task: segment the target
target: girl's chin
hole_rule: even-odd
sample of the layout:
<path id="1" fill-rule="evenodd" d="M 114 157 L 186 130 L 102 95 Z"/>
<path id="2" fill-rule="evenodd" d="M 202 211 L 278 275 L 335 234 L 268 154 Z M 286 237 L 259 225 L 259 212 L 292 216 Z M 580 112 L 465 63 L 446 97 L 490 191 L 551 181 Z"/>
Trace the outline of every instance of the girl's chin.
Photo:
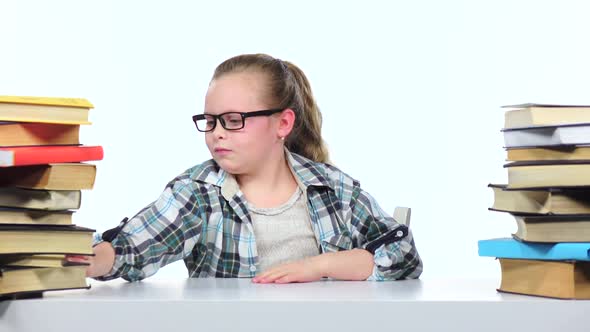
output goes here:
<path id="1" fill-rule="evenodd" d="M 239 168 L 237 164 L 236 166 L 236 162 L 230 161 L 224 158 L 216 158 L 215 160 L 220 167 L 227 172 L 231 174 L 238 174 L 239 172 Z"/>

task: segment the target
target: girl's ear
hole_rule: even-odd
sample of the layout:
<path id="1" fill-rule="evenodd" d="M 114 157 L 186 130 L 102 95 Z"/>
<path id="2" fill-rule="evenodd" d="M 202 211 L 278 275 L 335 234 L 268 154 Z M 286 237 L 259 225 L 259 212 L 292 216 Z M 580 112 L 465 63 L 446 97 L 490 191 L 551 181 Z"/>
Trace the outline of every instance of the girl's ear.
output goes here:
<path id="1" fill-rule="evenodd" d="M 292 109 L 288 108 L 284 110 L 284 111 L 280 113 L 279 124 L 277 132 L 277 135 L 281 138 L 287 137 L 292 130 L 293 128 L 296 116 L 294 111 Z"/>

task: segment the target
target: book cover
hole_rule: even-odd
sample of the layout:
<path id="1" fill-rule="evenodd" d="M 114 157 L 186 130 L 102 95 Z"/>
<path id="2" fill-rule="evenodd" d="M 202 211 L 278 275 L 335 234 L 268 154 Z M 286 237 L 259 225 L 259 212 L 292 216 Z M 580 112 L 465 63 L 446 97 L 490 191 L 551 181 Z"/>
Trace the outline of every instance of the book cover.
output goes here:
<path id="1" fill-rule="evenodd" d="M 506 148 L 507 157 L 507 161 L 514 161 L 555 160 L 590 160 L 590 146 L 586 145 L 559 145 L 555 146 L 514 148 Z"/>
<path id="2" fill-rule="evenodd" d="M 590 263 L 586 261 L 561 261 L 518 259 L 499 258 L 502 275 L 501 284 L 497 291 L 503 292 L 535 296 L 564 299 L 590 299 Z"/>
<path id="3" fill-rule="evenodd" d="M 11 187 L 0 187 L 0 207 L 5 207 L 27 209 L 44 210 L 55 211 L 75 209 L 79 209 L 81 204 L 81 192 L 78 190 L 36 190 Z"/>
<path id="4" fill-rule="evenodd" d="M 536 126 L 513 128 L 506 128 L 502 129 L 504 138 L 505 148 L 540 147 L 553 147 L 565 145 L 586 145 L 590 143 L 590 123 L 576 123 L 567 125 L 553 126 Z"/>
<path id="5" fill-rule="evenodd" d="M 0 121 L 40 123 L 69 124 L 73 125 L 90 124 L 89 119 L 89 110 L 94 107 L 86 99 L 68 98 L 27 97 L 7 96 L 0 96 Z"/>
<path id="6" fill-rule="evenodd" d="M 56 267 L 6 267 L 0 268 L 0 296 L 11 296 L 25 293 L 51 291 L 71 289 L 87 289 L 91 287 L 86 284 L 86 265 L 70 265 L 72 266 Z"/>
<path id="7" fill-rule="evenodd" d="M 503 165 L 505 168 L 525 166 L 547 166 L 570 165 L 590 165 L 590 160 L 533 160 L 529 161 L 517 161 L 508 163 Z"/>
<path id="8" fill-rule="evenodd" d="M 71 107 L 88 108 L 93 108 L 94 106 L 87 99 L 81 98 L 73 98 L 51 97 L 20 96 L 0 96 L 0 103 L 28 104 L 35 105 L 63 106 Z"/>
<path id="9" fill-rule="evenodd" d="M 527 243 L 516 240 L 512 238 L 499 238 L 478 241 L 478 256 L 489 257 L 521 259 L 548 260 L 567 260 L 590 261 L 590 243 L 579 243 L 581 242 L 571 243 L 566 242 L 558 243 Z"/>
<path id="10" fill-rule="evenodd" d="M 5 187 L 16 187 L 34 189 L 61 190 L 73 190 L 92 189 L 96 178 L 96 165 L 81 163 L 61 163 L 59 164 L 51 164 L 35 165 L 12 167 L 0 167 L 0 186 Z"/>
<path id="11" fill-rule="evenodd" d="M 43 225 L 72 225 L 72 216 L 75 211 L 67 210 L 55 211 L 13 208 L 0 207 L 0 227 L 4 225 L 34 225 L 38 226 Z"/>
<path id="12" fill-rule="evenodd" d="M 540 214 L 545 215 L 553 214 L 558 215 L 585 214 L 590 214 L 590 191 L 588 187 L 583 187 L 567 189 L 559 188 L 539 188 L 528 190 L 508 189 L 507 185 L 493 184 L 487 186 L 493 189 L 494 195 L 494 201 L 493 206 L 488 210 L 516 213 Z"/>
<path id="13" fill-rule="evenodd" d="M 590 122 L 590 107 L 581 105 L 560 105 L 538 104 L 523 104 L 519 105 L 511 105 L 504 108 L 510 108 L 505 114 L 504 128 L 521 128 L 531 126 L 552 126 L 573 124 L 586 123 Z"/>
<path id="14" fill-rule="evenodd" d="M 0 147 L 19 146 L 50 145 L 79 145 L 79 133 L 80 125 L 72 125 L 45 123 L 23 122 L 0 122 Z"/>
<path id="15" fill-rule="evenodd" d="M 514 108 L 518 109 L 525 108 L 531 108 L 535 107 L 546 108 L 590 108 L 590 105 L 574 105 L 554 104 L 532 103 L 521 103 L 523 104 L 507 105 L 501 106 L 501 108 Z"/>
<path id="16" fill-rule="evenodd" d="M 36 165 L 56 163 L 71 163 L 87 161 L 102 160 L 103 156 L 103 150 L 101 146 L 34 146 L 30 147 L 22 147 L 0 148 L 0 167 L 24 166 L 29 165 Z"/>
<path id="17" fill-rule="evenodd" d="M 95 230 L 78 226 L 52 225 L 0 225 L 0 254 L 73 254 L 92 255 L 92 236 Z"/>

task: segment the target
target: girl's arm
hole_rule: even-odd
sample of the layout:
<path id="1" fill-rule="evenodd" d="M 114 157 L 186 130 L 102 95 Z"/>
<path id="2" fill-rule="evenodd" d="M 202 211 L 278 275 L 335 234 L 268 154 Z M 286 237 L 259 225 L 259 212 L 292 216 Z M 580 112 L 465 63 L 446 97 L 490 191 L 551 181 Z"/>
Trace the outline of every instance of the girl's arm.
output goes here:
<path id="1" fill-rule="evenodd" d="M 353 189 L 353 193 L 350 208 L 350 230 L 353 249 L 325 253 L 298 261 L 282 265 L 269 269 L 252 280 L 257 283 L 272 283 L 307 282 L 319 280 L 323 277 L 344 280 L 390 280 L 418 278 L 422 271 L 422 262 L 413 241 L 411 231 L 386 214 L 372 197 L 357 185 Z"/>
<path id="2" fill-rule="evenodd" d="M 353 192 L 353 198 L 351 202 L 351 228 L 353 247 L 365 249 L 373 253 L 374 268 L 367 280 L 393 280 L 418 278 L 422 272 L 422 261 L 416 248 L 411 230 L 395 221 L 392 217 L 383 211 L 374 198 L 364 191 L 359 186 L 355 186 Z"/>
<path id="3" fill-rule="evenodd" d="M 204 223 L 191 186 L 192 181 L 186 181 L 175 179 L 169 183 L 158 199 L 143 209 L 127 222 L 122 222 L 120 226 L 110 231 L 108 242 L 103 242 L 102 234 L 96 234 L 94 250 L 96 256 L 83 258 L 79 256 L 69 256 L 68 260 L 75 262 L 86 262 L 91 264 L 87 271 L 88 275 L 99 280 L 108 280 L 120 277 L 129 281 L 135 281 L 143 279 L 154 274 L 163 266 L 189 255 L 201 236 Z"/>
<path id="4" fill-rule="evenodd" d="M 374 267 L 374 259 L 372 254 L 366 250 L 355 248 L 356 249 L 321 254 L 318 258 L 322 277 L 326 277 L 341 280 L 352 280 L 354 281 L 365 280 L 372 274 Z"/>
<path id="5" fill-rule="evenodd" d="M 255 283 L 279 283 L 308 282 L 317 281 L 324 277 L 342 280 L 366 280 L 372 273 L 374 268 L 373 255 L 364 249 L 353 249 L 338 252 L 326 253 L 301 260 L 291 263 L 284 264 L 270 269 L 257 276 L 251 280 Z"/>

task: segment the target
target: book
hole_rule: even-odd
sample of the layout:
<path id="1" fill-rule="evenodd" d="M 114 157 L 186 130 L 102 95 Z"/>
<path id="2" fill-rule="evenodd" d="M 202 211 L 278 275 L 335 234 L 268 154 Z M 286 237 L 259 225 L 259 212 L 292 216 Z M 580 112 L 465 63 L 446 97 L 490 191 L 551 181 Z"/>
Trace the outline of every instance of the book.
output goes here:
<path id="1" fill-rule="evenodd" d="M 73 254 L 92 255 L 92 235 L 94 230 L 78 226 L 57 226 L 3 225 L 0 224 L 0 254 Z"/>
<path id="2" fill-rule="evenodd" d="M 89 110 L 94 106 L 85 99 L 79 98 L 62 98 L 40 97 L 10 96 L 0 96 L 0 121 L 25 122 L 48 123 L 73 124 L 91 124 L 88 120 Z"/>
<path id="3" fill-rule="evenodd" d="M 590 215 L 535 216 L 533 215 L 514 215 L 518 229 L 513 235 L 516 239 L 529 242 L 545 242 L 549 243 L 566 242 L 590 242 Z"/>
<path id="4" fill-rule="evenodd" d="M 73 289 L 86 289 L 90 288 L 86 282 L 86 265 L 74 265 L 63 267 L 21 268 L 9 268 L 5 267 L 0 270 L 0 295 L 5 296 L 25 293 Z"/>
<path id="5" fill-rule="evenodd" d="M 585 123 L 583 124 L 578 124 L 544 127 L 530 127 L 514 129 L 502 129 L 505 148 L 528 147 L 546 147 L 568 145 L 586 145 L 590 143 L 590 124 Z"/>
<path id="6" fill-rule="evenodd" d="M 501 272 L 501 284 L 497 291 L 503 292 L 546 297 L 565 299 L 590 299 L 590 262 L 529 260 L 500 258 Z"/>
<path id="7" fill-rule="evenodd" d="M 565 160 L 563 161 L 520 161 L 509 163 L 503 166 L 508 169 L 508 189 L 543 188 L 551 188 L 549 187 L 561 188 L 590 186 L 590 160 Z"/>
<path id="8" fill-rule="evenodd" d="M 538 161 L 542 160 L 546 161 L 559 160 L 590 160 L 590 145 L 561 145 L 563 146 L 545 147 L 517 148 L 511 148 L 507 149 L 507 161 Z"/>
<path id="9" fill-rule="evenodd" d="M 534 126 L 561 125 L 564 124 L 581 123 L 585 122 L 590 123 L 590 106 L 582 105 L 567 105 L 545 104 L 526 103 L 524 104 L 503 106 L 503 108 L 509 108 L 514 110 L 505 111 L 505 128 L 516 128 Z"/>
<path id="10" fill-rule="evenodd" d="M 96 166 L 92 164 L 78 163 L 62 163 L 58 164 L 53 164 L 29 166 L 11 167 L 0 167 L 0 187 L 16 187 L 34 189 L 59 190 L 77 190 L 92 189 L 94 185 L 96 176 Z"/>
<path id="11" fill-rule="evenodd" d="M 14 187 L 0 187 L 0 207 L 7 207 L 28 209 L 49 210 L 54 211 L 74 209 L 79 209 L 81 202 L 81 191 L 77 190 L 40 190 L 26 189 Z"/>
<path id="12" fill-rule="evenodd" d="M 73 211 L 54 211 L 34 210 L 26 209 L 4 208 L 0 208 L 0 225 L 5 224 L 18 224 L 41 225 L 72 225 L 72 217 Z"/>
<path id="13" fill-rule="evenodd" d="M 22 267 L 57 267 L 68 266 L 73 264 L 65 259 L 65 255 L 0 255 L 0 266 L 9 267 L 21 266 Z M 81 263 L 75 263 L 78 264 L 83 264 Z"/>
<path id="14" fill-rule="evenodd" d="M 537 190 L 506 190 L 508 185 L 490 184 L 489 187 L 494 191 L 494 202 L 491 210 L 515 213 L 548 214 L 590 214 L 590 188 L 570 189 L 565 189 L 553 188 Z"/>
<path id="15" fill-rule="evenodd" d="M 590 261 L 590 243 L 586 242 L 535 243 L 518 241 L 512 238 L 497 238 L 478 241 L 478 252 L 479 256 L 490 257 L 520 259 L 547 260 L 565 260 Z"/>
<path id="16" fill-rule="evenodd" d="M 79 145 L 79 125 L 48 124 L 44 123 L 36 123 L 0 122 L 0 146 L 20 146 L 43 145 Z"/>
<path id="17" fill-rule="evenodd" d="M 20 147 L 0 148 L 0 167 L 7 167 L 33 165 L 56 163 L 71 163 L 89 161 L 102 160 L 103 156 L 103 150 L 101 146 L 33 146 L 31 147 Z"/>

